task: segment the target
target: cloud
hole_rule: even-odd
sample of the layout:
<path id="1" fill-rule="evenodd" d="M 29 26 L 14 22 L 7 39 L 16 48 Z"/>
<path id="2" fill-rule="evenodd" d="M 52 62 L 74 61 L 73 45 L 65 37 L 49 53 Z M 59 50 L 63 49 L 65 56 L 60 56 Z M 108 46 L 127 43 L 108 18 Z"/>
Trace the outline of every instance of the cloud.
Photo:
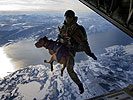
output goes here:
<path id="1" fill-rule="evenodd" d="M 87 10 L 87 7 L 86 7 L 80 2 L 76 0 L 70 1 L 72 0 L 1 0 L 0 3 L 0 11 L 28 11 L 41 10 L 39 11 L 44 10 L 54 10 L 63 11 L 67 9 L 80 10 Z"/>
<path id="2" fill-rule="evenodd" d="M 8 5 L 10 4 L 6 5 L 1 5 L 0 8 L 1 11 L 22 11 L 35 10 L 44 9 L 44 7 L 36 5 L 36 7 L 33 5 L 28 5 L 30 6 L 25 5 L 13 4 Z"/>

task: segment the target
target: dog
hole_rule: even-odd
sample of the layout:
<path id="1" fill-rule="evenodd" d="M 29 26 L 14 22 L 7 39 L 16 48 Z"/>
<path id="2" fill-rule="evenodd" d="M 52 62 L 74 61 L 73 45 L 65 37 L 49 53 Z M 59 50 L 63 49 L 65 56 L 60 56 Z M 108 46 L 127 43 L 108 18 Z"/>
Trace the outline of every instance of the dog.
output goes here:
<path id="1" fill-rule="evenodd" d="M 73 55 L 71 52 L 72 50 L 70 48 L 63 44 L 62 43 L 51 40 L 47 40 L 49 39 L 45 36 L 45 37 L 38 39 L 40 40 L 36 43 L 35 44 L 36 47 L 39 48 L 44 47 L 49 50 L 49 54 L 52 55 L 51 59 L 49 61 L 45 60 L 44 59 L 44 63 L 50 63 L 51 65 L 51 71 L 53 71 L 53 62 L 55 61 L 61 64 L 63 64 L 63 67 L 61 69 L 61 76 L 63 76 L 63 72 L 64 70 L 67 65 L 67 64 L 71 57 L 72 59 Z"/>

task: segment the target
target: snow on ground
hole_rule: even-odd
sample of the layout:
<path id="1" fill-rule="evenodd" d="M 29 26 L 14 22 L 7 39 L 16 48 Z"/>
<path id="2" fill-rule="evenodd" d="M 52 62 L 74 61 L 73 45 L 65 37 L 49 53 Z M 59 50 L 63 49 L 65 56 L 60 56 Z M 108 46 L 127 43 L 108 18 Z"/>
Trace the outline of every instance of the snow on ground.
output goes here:
<path id="1" fill-rule="evenodd" d="M 51 72 L 49 67 L 42 65 L 38 65 L 32 66 L 32 65 L 26 68 L 20 69 L 9 75 L 0 80 L 0 99 L 3 100 L 60 100 L 80 100 L 87 99 L 92 97 L 97 96 L 110 92 L 121 89 L 125 87 L 130 84 L 133 84 L 133 44 L 131 44 L 126 46 L 118 45 L 113 46 L 106 48 L 106 52 L 98 56 L 98 60 L 96 61 L 89 57 L 89 59 L 75 64 L 74 69 L 83 83 L 85 90 L 84 94 L 79 94 L 78 88 L 74 82 L 71 79 L 68 74 L 65 68 L 63 77 L 61 77 L 60 72 L 61 64 L 54 64 L 54 70 L 55 71 Z M 53 17 L 44 16 L 40 16 L 40 20 L 38 15 L 31 16 L 24 15 L 20 15 L 15 18 L 9 15 L 8 17 L 3 16 L 1 20 L 0 27 L 1 32 L 0 35 L 1 43 L 0 41 L 0 46 L 3 46 L 5 44 L 9 44 L 9 42 L 14 43 L 12 42 L 26 38 L 33 37 L 33 38 L 37 37 L 39 38 L 46 35 L 52 39 L 56 39 L 58 32 L 57 28 L 63 20 L 63 16 L 53 20 Z M 107 24 L 107 22 L 102 20 L 94 14 L 90 14 L 87 18 L 79 20 L 85 27 L 88 34 L 103 33 L 105 36 L 106 31 L 110 30 L 114 30 L 114 26 Z M 103 25 L 96 24 L 98 22 L 102 23 Z M 107 37 L 110 35 L 106 33 Z M 6 65 L 1 66 L 4 68 Z M 97 45 L 99 47 L 103 45 Z M 99 35 L 104 38 L 101 34 Z M 112 34 L 114 31 L 111 34 L 112 37 Z M 96 40 L 96 35 L 95 38 Z M 3 58 L 2 61 L 3 63 Z"/>
<path id="2" fill-rule="evenodd" d="M 39 96 L 37 95 L 41 96 L 43 95 L 40 95 L 39 94 L 40 89 L 39 89 L 41 85 L 37 82 L 36 81 L 34 82 L 34 81 L 27 84 L 21 84 L 17 85 L 18 91 L 19 92 L 19 96 L 25 97 L 22 99 L 28 100 L 32 100 L 36 97 Z"/>
<path id="3" fill-rule="evenodd" d="M 133 55 L 133 44 L 131 45 L 130 45 L 125 46 L 124 50 L 125 48 L 125 53 L 128 54 L 129 54 Z"/>
<path id="4" fill-rule="evenodd" d="M 133 49 L 133 44 L 129 44 L 131 45 L 123 46 L 118 46 L 118 45 L 107 48 L 106 47 L 106 52 L 98 56 L 98 60 L 96 61 L 89 57 L 89 59 L 75 64 L 74 69 L 79 77 L 80 79 L 83 83 L 85 90 L 84 94 L 79 94 L 78 88 L 74 82 L 71 79 L 68 74 L 66 69 L 65 68 L 63 76 L 62 78 L 60 74 L 61 74 L 60 69 L 62 66 L 59 64 L 55 64 L 54 66 L 54 70 L 55 71 L 51 72 L 50 67 L 47 67 L 43 65 L 30 66 L 26 68 L 18 70 L 3 79 L 0 80 L 0 96 L 1 100 L 9 99 L 20 100 L 73 100 L 80 100 L 90 98 L 92 97 L 101 95 L 109 92 L 121 89 L 129 85 L 129 84 L 133 84 L 133 70 L 132 65 L 133 67 L 133 60 L 132 62 L 133 57 L 132 53 Z"/>

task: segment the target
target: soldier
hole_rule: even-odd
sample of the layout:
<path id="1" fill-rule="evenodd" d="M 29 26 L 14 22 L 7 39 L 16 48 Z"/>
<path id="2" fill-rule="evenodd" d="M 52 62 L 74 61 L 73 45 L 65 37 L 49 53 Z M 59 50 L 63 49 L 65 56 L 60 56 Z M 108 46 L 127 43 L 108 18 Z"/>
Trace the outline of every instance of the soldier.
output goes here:
<path id="1" fill-rule="evenodd" d="M 57 41 L 58 41 L 65 44 L 66 45 L 71 48 L 72 48 L 72 52 L 74 57 L 77 51 L 78 52 L 84 51 L 87 55 L 91 57 L 95 60 L 97 60 L 97 58 L 94 54 L 94 53 L 91 52 L 87 39 L 86 31 L 85 30 L 83 26 L 77 24 L 79 23 L 77 23 L 78 17 L 76 17 L 74 11 L 70 10 L 67 10 L 65 13 L 65 20 L 62 27 L 60 28 L 59 29 L 60 33 L 58 35 Z M 72 80 L 78 85 L 80 92 L 81 93 L 85 92 L 84 91 L 83 85 L 79 79 L 77 75 L 74 71 L 73 69 L 74 63 L 74 59 L 72 62 L 72 60 L 67 63 L 69 63 L 68 65 L 70 66 L 67 66 L 67 70 Z"/>
<path id="2" fill-rule="evenodd" d="M 74 12 L 72 10 L 68 10 L 65 12 L 65 16 L 64 14 L 65 18 L 64 24 L 60 29 L 59 27 L 60 34 L 58 34 L 58 39 L 56 39 L 60 41 L 60 42 L 65 44 L 68 45 L 68 46 L 73 48 L 74 52 L 74 54 L 77 52 L 85 51 L 86 54 L 91 57 L 95 60 L 97 60 L 96 56 L 91 52 L 89 45 L 87 41 L 87 37 L 86 32 L 83 26 L 77 24 L 78 17 L 76 17 Z"/>

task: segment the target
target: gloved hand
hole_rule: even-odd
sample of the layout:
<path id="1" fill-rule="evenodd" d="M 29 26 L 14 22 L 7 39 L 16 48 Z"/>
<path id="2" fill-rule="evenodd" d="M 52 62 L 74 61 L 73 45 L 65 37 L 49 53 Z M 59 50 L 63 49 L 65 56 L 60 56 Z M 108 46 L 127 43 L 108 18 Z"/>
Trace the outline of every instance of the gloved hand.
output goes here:
<path id="1" fill-rule="evenodd" d="M 96 60 L 97 60 L 97 58 L 94 54 L 93 59 Z"/>
<path id="2" fill-rule="evenodd" d="M 97 60 L 97 57 L 93 54 L 95 53 L 91 53 L 90 57 L 91 56 L 94 60 Z"/>

